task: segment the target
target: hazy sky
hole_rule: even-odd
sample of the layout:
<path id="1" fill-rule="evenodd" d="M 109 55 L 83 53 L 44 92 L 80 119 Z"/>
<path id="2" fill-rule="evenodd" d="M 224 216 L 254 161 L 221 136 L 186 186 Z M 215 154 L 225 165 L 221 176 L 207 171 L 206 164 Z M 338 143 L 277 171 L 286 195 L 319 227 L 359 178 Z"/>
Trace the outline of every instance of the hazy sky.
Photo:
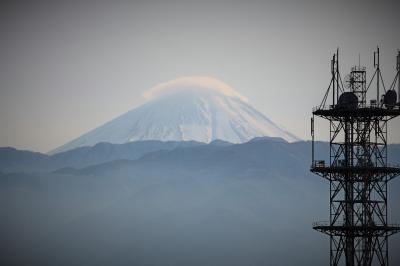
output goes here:
<path id="1" fill-rule="evenodd" d="M 143 103 L 142 93 L 157 84 L 182 76 L 193 75 L 210 76 L 220 79 L 248 98 L 254 106 L 276 122 L 303 139 L 309 139 L 309 120 L 312 107 L 320 103 L 330 80 L 330 58 L 336 48 L 340 46 L 342 77 L 348 72 L 351 65 L 358 64 L 358 56 L 361 55 L 361 63 L 369 67 L 368 78 L 372 73 L 372 55 L 376 45 L 380 45 L 382 56 L 381 65 L 386 87 L 392 82 L 394 75 L 395 56 L 400 45 L 400 5 L 395 2 L 375 1 L 375 5 L 366 1 L 329 1 L 323 2 L 281 1 L 107 1 L 13 1 L 1 1 L 0 8 L 0 128 L 0 146 L 11 146 L 39 151 L 48 151 Z M 400 142 L 400 122 L 396 121 L 391 127 L 390 142 Z"/>

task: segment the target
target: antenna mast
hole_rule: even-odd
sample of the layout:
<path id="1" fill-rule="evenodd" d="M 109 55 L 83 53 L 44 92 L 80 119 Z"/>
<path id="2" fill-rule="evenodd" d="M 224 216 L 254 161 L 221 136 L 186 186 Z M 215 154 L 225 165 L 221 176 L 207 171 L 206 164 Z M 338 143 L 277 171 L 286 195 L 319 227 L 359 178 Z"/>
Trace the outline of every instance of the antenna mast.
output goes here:
<path id="1" fill-rule="evenodd" d="M 377 84 L 377 103 L 379 106 L 380 102 L 380 92 L 379 88 L 380 82 L 379 83 L 380 75 L 380 53 L 379 48 L 377 45 L 377 49 L 374 53 L 374 67 L 376 68 Z"/>
<path id="2" fill-rule="evenodd" d="M 339 73 L 339 48 L 337 48 L 336 55 L 336 97 L 337 97 L 336 101 L 338 104 L 339 94 L 339 76 L 340 78 Z"/>
<path id="3" fill-rule="evenodd" d="M 397 69 L 397 73 L 398 89 L 398 104 L 400 107 L 400 50 L 398 50 L 397 60 L 396 71 Z"/>

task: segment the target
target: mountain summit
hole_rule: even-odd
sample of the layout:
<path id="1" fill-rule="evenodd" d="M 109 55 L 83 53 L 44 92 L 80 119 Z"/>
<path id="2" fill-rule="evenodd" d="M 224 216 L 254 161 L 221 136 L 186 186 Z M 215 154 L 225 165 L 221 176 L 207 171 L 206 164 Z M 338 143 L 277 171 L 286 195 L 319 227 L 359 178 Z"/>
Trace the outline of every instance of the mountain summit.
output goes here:
<path id="1" fill-rule="evenodd" d="M 152 88 L 143 94 L 148 102 L 120 116 L 60 147 L 51 153 L 55 153 L 83 146 L 92 146 L 99 142 L 122 143 L 140 140 L 184 141 L 191 140 L 208 143 L 214 140 L 218 139 L 234 143 L 241 143 L 257 137 L 280 137 L 290 142 L 298 140 L 296 136 L 281 128 L 249 104 L 247 99 L 222 81 L 208 77 L 182 77 L 159 85 Z"/>

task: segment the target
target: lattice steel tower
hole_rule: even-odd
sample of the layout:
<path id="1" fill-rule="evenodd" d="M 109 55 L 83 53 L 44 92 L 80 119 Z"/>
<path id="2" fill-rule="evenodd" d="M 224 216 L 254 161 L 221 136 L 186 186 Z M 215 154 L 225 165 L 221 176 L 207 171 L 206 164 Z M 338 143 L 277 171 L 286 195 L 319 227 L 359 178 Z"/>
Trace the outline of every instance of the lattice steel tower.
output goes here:
<path id="1" fill-rule="evenodd" d="M 374 54 L 374 65 L 375 71 L 368 85 L 366 79 L 366 68 L 359 65 L 352 68 L 350 74 L 346 76 L 344 87 L 339 70 L 338 51 L 333 57 L 331 64 L 332 79 L 330 84 L 321 104 L 313 109 L 311 123 L 312 145 L 312 162 L 311 171 L 326 179 L 330 182 L 330 217 L 329 222 L 319 222 L 314 224 L 313 228 L 330 236 L 330 265 L 388 265 L 388 237 L 400 230 L 400 225 L 388 224 L 387 193 L 388 181 L 400 174 L 400 168 L 387 163 L 387 127 L 390 120 L 400 115 L 400 98 L 398 101 L 396 90 L 400 93 L 400 52 L 398 52 L 396 64 L 397 73 L 390 87 L 386 91 L 380 70 L 379 53 L 379 47 Z M 315 159 L 314 144 L 314 117 L 319 117 L 328 121 L 330 126 L 330 152 L 328 161 Z M 376 92 L 367 104 L 367 92 L 371 91 L 375 86 Z M 328 98 L 332 98 L 332 104 L 327 105 Z"/>

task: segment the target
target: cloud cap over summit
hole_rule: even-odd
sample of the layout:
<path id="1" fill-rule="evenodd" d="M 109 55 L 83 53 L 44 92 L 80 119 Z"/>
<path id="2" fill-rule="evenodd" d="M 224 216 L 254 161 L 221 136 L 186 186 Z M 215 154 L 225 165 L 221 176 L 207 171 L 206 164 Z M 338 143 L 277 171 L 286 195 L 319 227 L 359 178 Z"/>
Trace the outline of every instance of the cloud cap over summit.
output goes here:
<path id="1" fill-rule="evenodd" d="M 178 92 L 182 90 L 194 89 L 203 90 L 209 90 L 230 97 L 238 98 L 243 101 L 248 102 L 248 99 L 235 90 L 231 87 L 222 81 L 212 77 L 206 76 L 187 76 L 181 77 L 156 85 L 143 93 L 143 97 L 147 100 L 151 100 L 160 97 L 165 96 L 166 94 Z"/>

